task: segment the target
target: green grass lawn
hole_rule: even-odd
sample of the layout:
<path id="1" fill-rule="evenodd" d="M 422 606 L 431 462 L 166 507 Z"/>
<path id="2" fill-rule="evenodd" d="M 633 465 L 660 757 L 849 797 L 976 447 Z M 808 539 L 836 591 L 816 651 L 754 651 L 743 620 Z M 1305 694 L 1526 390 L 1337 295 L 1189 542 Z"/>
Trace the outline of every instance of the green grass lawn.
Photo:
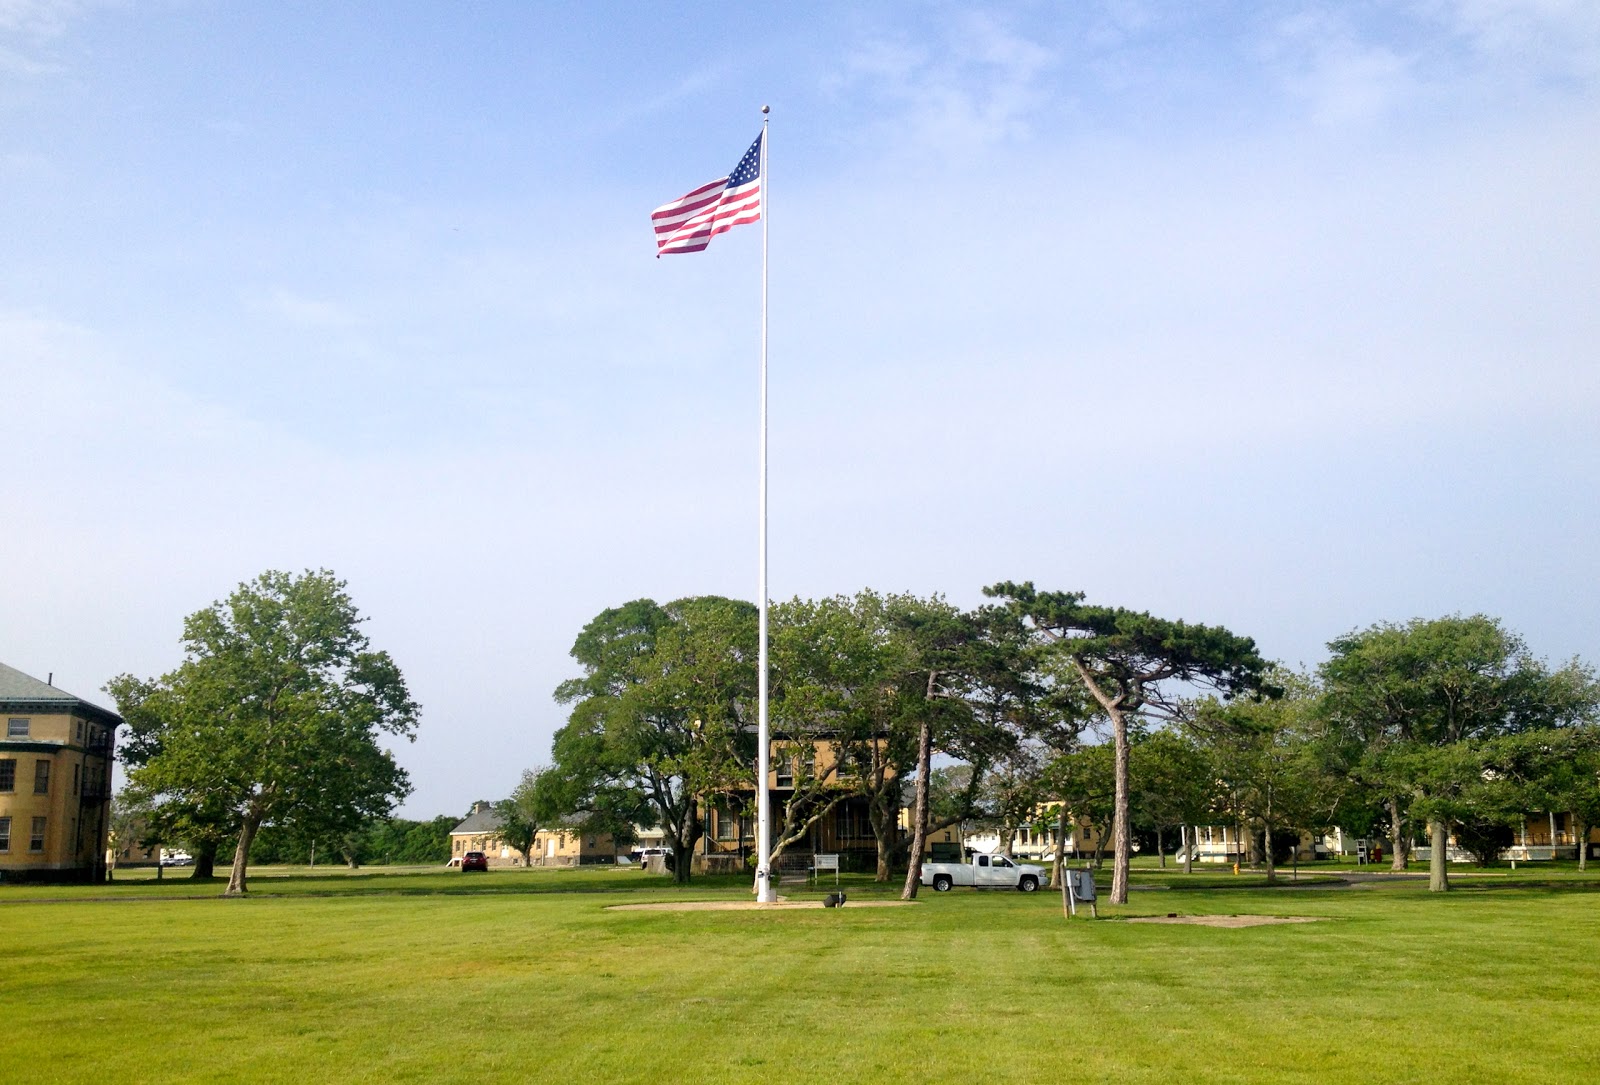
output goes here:
<path id="1" fill-rule="evenodd" d="M 1420 1082 L 1590 1082 L 1600 1075 L 1600 881 L 1563 871 L 1500 872 L 1438 897 L 1416 882 L 1345 888 L 1321 879 L 1272 890 L 1215 870 L 1193 876 L 1141 869 L 1132 903 L 1098 922 L 1061 920 L 1059 896 L 1004 892 L 931 894 L 914 907 L 770 912 L 608 912 L 620 902 L 748 897 L 743 879 L 703 879 L 685 890 L 634 870 L 355 873 L 261 870 L 248 900 L 220 900 L 221 882 L 197 885 L 184 877 L 70 888 L 0 886 L 0 1079 L 34 1082 L 686 1082 Z M 1129 924 L 1125 916 L 1171 913 L 1327 915 L 1326 923 L 1241 929 Z M 881 894 L 862 879 L 846 878 L 853 902 Z"/>

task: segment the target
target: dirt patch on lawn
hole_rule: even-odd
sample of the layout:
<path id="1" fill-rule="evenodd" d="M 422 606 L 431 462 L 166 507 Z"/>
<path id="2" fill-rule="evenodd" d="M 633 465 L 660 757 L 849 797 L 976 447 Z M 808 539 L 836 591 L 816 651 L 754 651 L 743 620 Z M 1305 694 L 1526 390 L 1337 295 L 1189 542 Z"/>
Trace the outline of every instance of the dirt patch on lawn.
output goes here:
<path id="1" fill-rule="evenodd" d="M 1285 916 L 1275 915 L 1205 915 L 1169 916 L 1130 917 L 1126 921 L 1132 923 L 1181 924 L 1228 928 L 1239 928 L 1269 925 L 1312 923 L 1326 920 L 1330 917 Z"/>
<path id="2" fill-rule="evenodd" d="M 823 901 L 780 901 L 769 903 L 761 903 L 753 901 L 725 901 L 709 901 L 659 902 L 608 906 L 606 910 L 685 912 L 692 911 L 761 911 L 807 909 L 820 909 L 824 907 Z M 871 901 L 848 901 L 843 907 L 852 908 L 892 907 L 914 904 L 914 901 L 891 900 L 875 900 Z"/>

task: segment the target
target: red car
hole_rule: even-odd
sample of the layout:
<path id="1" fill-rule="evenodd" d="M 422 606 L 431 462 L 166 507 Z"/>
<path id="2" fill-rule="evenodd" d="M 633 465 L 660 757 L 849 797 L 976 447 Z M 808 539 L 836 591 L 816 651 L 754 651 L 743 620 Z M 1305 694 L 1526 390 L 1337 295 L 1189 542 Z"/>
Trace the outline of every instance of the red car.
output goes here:
<path id="1" fill-rule="evenodd" d="M 461 861 L 461 868 L 462 872 L 473 870 L 488 871 L 488 863 L 486 853 L 479 851 L 470 851 L 465 853 Z"/>

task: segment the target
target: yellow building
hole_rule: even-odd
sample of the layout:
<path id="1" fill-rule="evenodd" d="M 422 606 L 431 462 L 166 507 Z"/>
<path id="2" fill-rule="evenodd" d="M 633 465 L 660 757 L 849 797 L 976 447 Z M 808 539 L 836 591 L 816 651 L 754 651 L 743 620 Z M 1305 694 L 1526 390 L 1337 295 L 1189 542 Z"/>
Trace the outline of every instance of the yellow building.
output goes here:
<path id="1" fill-rule="evenodd" d="M 0 717 L 6 729 L 0 733 L 0 880 L 104 881 L 112 762 L 116 728 L 122 717 L 0 663 Z"/>
<path id="2" fill-rule="evenodd" d="M 783 834 L 786 805 L 799 793 L 820 806 L 832 803 L 832 808 L 807 828 L 803 838 L 789 845 L 778 865 L 804 867 L 815 853 L 841 854 L 847 869 L 872 870 L 876 862 L 877 845 L 870 818 L 868 798 L 860 792 L 865 777 L 891 783 L 896 773 L 892 763 L 882 762 L 882 743 L 875 741 L 857 746 L 855 761 L 839 762 L 840 746 L 827 736 L 811 740 L 777 739 L 772 742 L 767 783 L 774 842 Z M 696 862 L 704 869 L 727 871 L 742 869 L 746 859 L 757 851 L 756 796 L 753 789 L 745 788 L 724 793 L 702 811 L 704 834 L 697 848 Z M 897 833 L 904 832 L 901 824 L 890 827 Z"/>
<path id="3" fill-rule="evenodd" d="M 603 833 L 583 833 L 570 826 L 556 826 L 549 829 L 541 829 L 535 836 L 531 857 L 531 866 L 573 866 L 616 862 L 616 850 L 612 835 Z M 504 842 L 498 833 L 503 821 L 488 802 L 477 802 L 470 814 L 451 831 L 451 865 L 456 865 L 468 851 L 484 852 L 491 867 L 522 866 L 522 854 Z"/>
<path id="4" fill-rule="evenodd" d="M 1039 804 L 1034 811 L 1032 821 L 1015 829 L 1010 842 L 1010 856 L 1031 862 L 1054 862 L 1062 802 L 1051 800 Z M 957 827 L 930 834 L 923 858 L 938 861 L 964 861 L 968 853 L 997 853 L 1004 850 L 1000 830 L 991 826 L 969 830 Z M 1088 817 L 1069 817 L 1066 827 L 1064 856 L 1070 862 L 1093 857 L 1099 848 L 1109 855 L 1112 846 L 1109 837 L 1101 841 L 1099 832 Z M 904 823 L 910 833 L 910 810 L 904 814 Z"/>

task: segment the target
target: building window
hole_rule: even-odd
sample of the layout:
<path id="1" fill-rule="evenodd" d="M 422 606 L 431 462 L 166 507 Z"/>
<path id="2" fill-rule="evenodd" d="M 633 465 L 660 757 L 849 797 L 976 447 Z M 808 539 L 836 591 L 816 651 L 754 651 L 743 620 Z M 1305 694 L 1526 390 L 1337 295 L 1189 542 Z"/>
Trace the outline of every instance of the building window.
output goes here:
<path id="1" fill-rule="evenodd" d="M 7 734 L 9 738 L 28 737 L 30 730 L 30 720 L 26 718 L 8 718 Z"/>
<path id="2" fill-rule="evenodd" d="M 0 760 L 0 792 L 12 792 L 15 788 L 15 775 L 17 762 L 13 759 Z"/>
<path id="3" fill-rule="evenodd" d="M 73 795 L 78 795 L 80 791 L 80 766 L 74 763 L 73 768 Z"/>
<path id="4" fill-rule="evenodd" d="M 75 721 L 75 733 L 76 741 L 81 745 L 84 741 L 85 736 L 84 729 L 84 722 L 80 720 Z"/>
<path id="5" fill-rule="evenodd" d="M 35 773 L 34 794 L 48 794 L 51 761 L 41 759 L 35 761 L 36 769 Z"/>
<path id="6" fill-rule="evenodd" d="M 0 817 L 0 852 L 9 852 L 10 848 L 11 830 L 11 819 L 8 815 L 7 817 Z"/>
<path id="7" fill-rule="evenodd" d="M 42 852 L 44 848 L 44 842 L 46 826 L 46 818 L 41 816 L 32 817 L 32 827 L 29 848 L 30 852 Z"/>
<path id="8" fill-rule="evenodd" d="M 731 841 L 736 839 L 738 826 L 738 817 L 725 808 L 719 808 L 715 811 L 716 833 L 716 840 L 721 841 Z"/>
<path id="9" fill-rule="evenodd" d="M 871 836 L 871 828 L 864 810 L 848 805 L 841 805 L 836 812 L 836 835 L 841 840 L 853 840 Z"/>
<path id="10" fill-rule="evenodd" d="M 795 781 L 792 761 L 786 758 L 775 765 L 775 787 L 782 789 L 794 787 Z"/>

